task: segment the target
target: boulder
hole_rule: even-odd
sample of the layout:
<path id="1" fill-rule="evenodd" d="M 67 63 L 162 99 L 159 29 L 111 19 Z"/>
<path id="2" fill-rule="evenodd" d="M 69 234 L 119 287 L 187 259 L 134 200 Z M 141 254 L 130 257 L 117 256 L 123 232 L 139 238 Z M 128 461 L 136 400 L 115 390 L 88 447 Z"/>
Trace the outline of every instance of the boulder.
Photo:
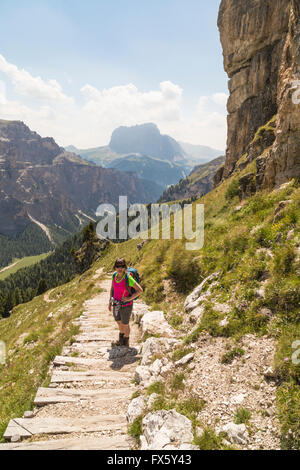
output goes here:
<path id="1" fill-rule="evenodd" d="M 152 363 L 152 359 L 154 355 L 159 354 L 164 355 L 168 352 L 172 350 L 174 346 L 180 343 L 179 341 L 173 338 L 161 338 L 149 337 L 143 344 L 141 354 L 142 355 L 141 364 L 143 366 L 149 365 Z"/>
<path id="2" fill-rule="evenodd" d="M 141 320 L 141 325 L 143 334 L 147 333 L 152 334 L 159 334 L 164 337 L 174 337 L 175 333 L 174 329 L 169 325 L 164 316 L 164 311 L 150 311 L 143 316 Z"/>
<path id="3" fill-rule="evenodd" d="M 142 426 L 143 424 L 143 436 L 141 436 L 141 443 L 142 445 L 141 450 L 161 450 L 167 448 L 167 446 L 173 446 L 169 448 L 178 449 L 185 445 L 190 446 L 193 439 L 193 433 L 192 422 L 186 417 L 180 414 L 175 409 L 169 411 L 165 410 L 161 410 L 153 413 L 148 413 L 143 419 Z"/>
<path id="4" fill-rule="evenodd" d="M 200 322 L 205 310 L 204 306 L 198 306 L 191 311 L 189 315 L 189 320 L 190 322 L 195 324 Z"/>
<path id="5" fill-rule="evenodd" d="M 175 362 L 175 366 L 179 366 L 184 365 L 191 361 L 194 357 L 194 353 L 189 353 L 179 360 Z"/>
<path id="6" fill-rule="evenodd" d="M 151 374 L 148 367 L 144 366 L 138 366 L 135 371 L 134 380 L 139 384 L 143 382 L 145 382 L 149 380 L 151 376 Z"/>
<path id="7" fill-rule="evenodd" d="M 246 424 L 240 424 L 238 425 L 232 422 L 227 424 L 221 428 L 221 432 L 226 432 L 230 441 L 230 442 L 238 444 L 245 445 L 248 443 L 248 437 L 249 437 L 247 429 L 245 425 Z"/>
<path id="8" fill-rule="evenodd" d="M 161 342 L 159 338 L 151 337 L 146 340 L 143 344 L 142 350 L 142 354 L 141 365 L 143 366 L 151 364 L 151 360 L 154 355 L 157 354 L 161 354 L 163 350 L 163 347 Z"/>
<path id="9" fill-rule="evenodd" d="M 129 424 L 133 423 L 133 421 L 145 411 L 146 407 L 146 402 L 144 397 L 143 396 L 139 396 L 139 397 L 133 399 L 130 403 L 127 410 L 126 418 Z"/>
<path id="10" fill-rule="evenodd" d="M 184 310 L 188 313 L 195 309 L 200 303 L 202 301 L 210 294 L 211 289 L 215 283 L 212 283 L 209 287 L 207 291 L 206 291 L 203 296 L 203 290 L 207 283 L 218 277 L 220 273 L 219 272 L 215 272 L 203 280 L 200 285 L 197 286 L 192 292 L 192 293 L 187 296 L 185 301 L 184 304 Z"/>

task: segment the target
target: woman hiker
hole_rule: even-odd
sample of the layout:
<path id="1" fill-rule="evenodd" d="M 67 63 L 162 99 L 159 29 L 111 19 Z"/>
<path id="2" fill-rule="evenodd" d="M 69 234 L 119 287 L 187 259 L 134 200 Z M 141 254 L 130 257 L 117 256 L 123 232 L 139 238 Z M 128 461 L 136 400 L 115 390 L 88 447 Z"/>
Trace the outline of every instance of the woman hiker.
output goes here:
<path id="1" fill-rule="evenodd" d="M 113 305 L 113 316 L 118 325 L 120 331 L 119 336 L 119 340 L 114 344 L 117 346 L 124 346 L 129 347 L 129 341 L 130 329 L 129 322 L 133 307 L 133 299 L 135 298 L 143 292 L 142 288 L 131 275 L 128 276 L 129 286 L 133 288 L 136 292 L 130 295 L 126 288 L 126 283 L 125 278 L 127 266 L 126 262 L 124 258 L 116 259 L 113 269 L 114 268 L 117 272 L 116 276 L 112 275 L 112 283 L 110 292 L 109 311 L 111 311 Z M 119 302 L 127 302 L 122 304 Z"/>

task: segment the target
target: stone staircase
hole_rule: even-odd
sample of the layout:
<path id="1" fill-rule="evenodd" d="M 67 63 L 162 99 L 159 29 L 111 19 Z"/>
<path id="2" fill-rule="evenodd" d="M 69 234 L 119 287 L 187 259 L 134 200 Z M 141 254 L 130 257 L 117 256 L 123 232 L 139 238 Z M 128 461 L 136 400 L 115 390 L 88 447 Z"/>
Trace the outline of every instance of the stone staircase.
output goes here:
<path id="1" fill-rule="evenodd" d="M 10 421 L 4 435 L 8 443 L 0 445 L 0 450 L 11 449 L 27 450 L 50 449 L 68 450 L 73 449 L 123 450 L 132 448 L 133 443 L 127 432 L 126 412 L 135 388 L 132 382 L 139 358 L 138 347 L 122 348 L 111 348 L 111 341 L 118 339 L 118 329 L 111 312 L 107 309 L 111 282 L 110 277 L 97 283 L 104 291 L 84 304 L 85 311 L 74 323 L 80 325 L 80 332 L 71 346 L 65 346 L 61 355 L 54 358 L 49 370 L 51 378 L 48 387 L 38 389 L 34 402 L 35 408 L 33 412 L 26 412 L 23 418 L 15 418 Z M 132 324 L 130 342 L 136 345 L 139 335 L 138 327 Z M 138 310 L 139 300 L 134 307 Z M 144 304 L 140 303 L 142 309 Z"/>

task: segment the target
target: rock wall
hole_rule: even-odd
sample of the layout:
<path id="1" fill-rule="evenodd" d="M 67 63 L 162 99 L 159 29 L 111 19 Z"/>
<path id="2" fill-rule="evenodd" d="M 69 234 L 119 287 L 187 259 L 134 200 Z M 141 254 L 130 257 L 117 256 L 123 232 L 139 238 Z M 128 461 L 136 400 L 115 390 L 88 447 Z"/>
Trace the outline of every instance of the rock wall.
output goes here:
<path id="1" fill-rule="evenodd" d="M 232 174 L 239 159 L 248 151 L 259 128 L 267 123 L 277 114 L 274 144 L 271 150 L 264 155 L 264 161 L 260 162 L 257 188 L 270 188 L 300 174 L 299 158 L 300 120 L 300 107 L 292 102 L 293 81 L 300 79 L 299 63 L 300 59 L 300 0 L 221 0 L 218 23 L 223 51 L 225 69 L 229 77 L 228 124 L 228 134 L 226 158 L 225 164 L 215 177 L 215 185 Z M 266 145 L 270 145 L 270 141 L 266 140 Z M 261 149 L 262 153 L 269 147 Z"/>

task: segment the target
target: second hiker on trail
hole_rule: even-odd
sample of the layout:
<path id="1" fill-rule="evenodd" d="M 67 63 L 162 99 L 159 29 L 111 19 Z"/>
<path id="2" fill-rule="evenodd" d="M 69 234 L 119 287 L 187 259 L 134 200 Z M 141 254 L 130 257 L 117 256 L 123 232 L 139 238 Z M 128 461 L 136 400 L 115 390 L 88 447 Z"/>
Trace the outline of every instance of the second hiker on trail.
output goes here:
<path id="1" fill-rule="evenodd" d="M 136 277 L 139 281 L 139 276 L 137 270 L 129 268 L 130 272 L 127 272 L 127 265 L 124 258 L 116 259 L 113 269 L 117 269 L 112 276 L 112 283 L 110 292 L 109 311 L 113 310 L 113 316 L 118 325 L 120 331 L 119 336 L 119 341 L 113 344 L 116 346 L 129 346 L 129 341 L 130 329 L 129 322 L 133 307 L 133 300 L 143 292 L 142 288 L 135 278 Z"/>

